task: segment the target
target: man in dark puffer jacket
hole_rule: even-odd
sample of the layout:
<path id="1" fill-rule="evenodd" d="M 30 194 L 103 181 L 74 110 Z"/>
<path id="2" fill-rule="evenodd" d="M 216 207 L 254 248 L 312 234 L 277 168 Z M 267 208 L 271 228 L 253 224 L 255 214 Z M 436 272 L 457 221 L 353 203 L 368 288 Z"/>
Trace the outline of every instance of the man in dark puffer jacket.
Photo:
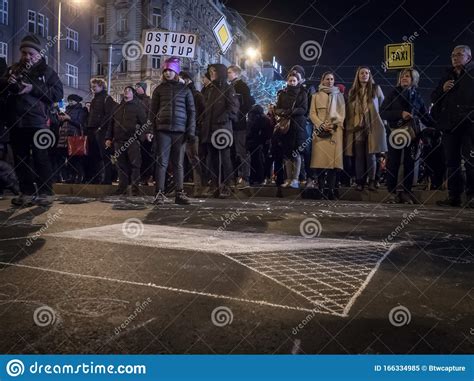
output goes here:
<path id="1" fill-rule="evenodd" d="M 178 81 L 178 74 L 180 70 L 180 63 L 178 58 L 172 57 L 165 61 L 163 69 L 163 81 L 153 92 L 151 105 L 152 121 L 156 143 L 156 189 L 155 204 L 163 204 L 166 200 L 164 193 L 166 172 L 170 158 L 174 173 L 176 185 L 176 191 L 175 204 L 189 204 L 189 200 L 184 192 L 183 185 L 184 172 L 183 165 L 186 142 L 195 138 L 195 107 L 192 92 L 185 84 Z"/>
<path id="2" fill-rule="evenodd" d="M 221 64 L 212 64 L 209 68 L 209 72 L 212 82 L 205 94 L 206 109 L 203 120 L 201 136 L 203 144 L 207 144 L 208 148 L 209 162 L 213 171 L 212 175 L 214 184 L 217 188 L 213 193 L 214 197 L 221 198 L 225 198 L 230 197 L 230 187 L 232 180 L 232 175 L 231 148 L 233 137 L 232 130 L 232 124 L 238 119 L 239 103 L 234 88 L 227 83 L 227 69 L 225 65 Z M 221 165 L 223 176 L 222 180 L 219 175 L 221 170 Z"/>
<path id="3" fill-rule="evenodd" d="M 130 177 L 132 188 L 132 196 L 139 196 L 139 189 L 138 185 L 140 177 L 141 156 L 139 139 L 141 135 L 145 135 L 149 129 L 145 110 L 140 101 L 135 98 L 135 91 L 130 85 L 124 88 L 124 96 L 123 100 L 114 112 L 111 122 L 106 134 L 106 146 L 111 149 L 113 140 L 115 151 L 114 156 L 116 157 L 119 176 L 119 187 L 116 193 L 120 195 L 126 194 Z"/>
<path id="4" fill-rule="evenodd" d="M 56 72 L 48 66 L 41 54 L 42 49 L 40 41 L 34 36 L 30 35 L 22 39 L 20 47 L 21 60 L 8 69 L 6 73 L 0 80 L 0 93 L 6 95 L 7 125 L 10 130 L 10 140 L 14 155 L 16 168 L 20 184 L 21 196 L 12 200 L 12 204 L 20 206 L 34 203 L 41 205 L 49 205 L 52 201 L 52 171 L 48 151 L 54 140 L 49 129 L 49 112 L 54 102 L 61 100 L 63 96 L 63 87 Z M 36 192 L 34 185 L 35 181 L 37 185 L 37 197 L 32 197 Z M 34 171 L 31 166 L 31 155 L 33 159 Z"/>

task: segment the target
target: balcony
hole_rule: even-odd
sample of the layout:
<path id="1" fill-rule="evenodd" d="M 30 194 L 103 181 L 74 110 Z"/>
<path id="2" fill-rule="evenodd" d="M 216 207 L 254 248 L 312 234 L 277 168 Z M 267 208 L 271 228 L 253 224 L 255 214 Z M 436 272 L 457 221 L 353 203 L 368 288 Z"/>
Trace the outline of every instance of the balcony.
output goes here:
<path id="1" fill-rule="evenodd" d="M 131 1 L 129 0 L 115 0 L 114 3 L 115 8 L 118 9 L 130 8 L 131 6 Z"/>

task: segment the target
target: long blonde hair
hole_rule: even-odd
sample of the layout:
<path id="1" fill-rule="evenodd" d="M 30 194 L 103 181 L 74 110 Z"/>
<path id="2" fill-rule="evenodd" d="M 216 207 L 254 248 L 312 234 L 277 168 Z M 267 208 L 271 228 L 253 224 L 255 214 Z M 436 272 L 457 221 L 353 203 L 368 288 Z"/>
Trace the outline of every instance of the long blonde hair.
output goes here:
<path id="1" fill-rule="evenodd" d="M 376 85 L 371 72 L 370 68 L 366 66 L 360 66 L 357 70 L 355 76 L 353 84 L 349 92 L 349 101 L 354 102 L 361 93 L 362 86 L 359 78 L 359 74 L 362 69 L 367 69 L 369 72 L 369 80 L 366 86 L 367 92 L 367 99 L 370 100 L 376 98 L 377 89 L 378 85 Z"/>

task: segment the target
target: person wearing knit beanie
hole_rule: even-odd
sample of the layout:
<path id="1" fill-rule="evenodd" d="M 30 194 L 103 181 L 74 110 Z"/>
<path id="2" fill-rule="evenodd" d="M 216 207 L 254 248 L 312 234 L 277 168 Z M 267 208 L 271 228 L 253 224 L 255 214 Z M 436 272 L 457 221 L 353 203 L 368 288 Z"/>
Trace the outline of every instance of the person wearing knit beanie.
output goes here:
<path id="1" fill-rule="evenodd" d="M 178 75 L 180 71 L 180 62 L 179 58 L 175 57 L 171 57 L 167 59 L 166 59 L 163 65 L 163 72 L 167 70 L 171 70 L 173 71 Z"/>
<path id="2" fill-rule="evenodd" d="M 74 101 L 78 103 L 80 103 L 83 99 L 82 97 L 76 94 L 70 94 L 67 98 L 68 101 Z"/>
<path id="3" fill-rule="evenodd" d="M 295 65 L 290 69 L 290 73 L 291 72 L 295 71 L 300 74 L 303 79 L 305 78 L 305 72 L 304 68 L 300 65 Z"/>
<path id="4" fill-rule="evenodd" d="M 20 46 L 20 50 L 21 50 L 25 48 L 30 48 L 34 49 L 39 53 L 41 53 L 43 48 L 42 48 L 40 40 L 35 36 L 33 35 L 26 35 L 21 41 Z"/>
<path id="5" fill-rule="evenodd" d="M 140 87 L 143 91 L 143 93 L 146 93 L 147 87 L 147 83 L 145 82 L 138 82 L 137 84 L 136 82 L 135 89 L 139 90 L 137 89 Z"/>

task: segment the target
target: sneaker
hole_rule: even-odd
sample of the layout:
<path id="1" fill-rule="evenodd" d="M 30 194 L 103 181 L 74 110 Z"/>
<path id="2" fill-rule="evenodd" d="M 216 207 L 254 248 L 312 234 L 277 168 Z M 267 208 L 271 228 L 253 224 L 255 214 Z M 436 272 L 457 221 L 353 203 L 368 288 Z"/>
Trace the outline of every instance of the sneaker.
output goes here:
<path id="1" fill-rule="evenodd" d="M 39 196 L 33 199 L 33 201 L 32 201 L 34 205 L 46 207 L 46 206 L 50 206 L 53 202 L 54 201 L 54 197 L 53 195 L 41 194 Z"/>
<path id="2" fill-rule="evenodd" d="M 291 180 L 286 180 L 281 186 L 282 188 L 286 188 L 290 186 L 291 184 Z"/>
<path id="3" fill-rule="evenodd" d="M 364 190 L 364 186 L 360 184 L 356 185 L 356 190 L 358 191 L 362 191 Z"/>
<path id="4" fill-rule="evenodd" d="M 461 198 L 450 198 L 448 197 L 447 199 L 438 201 L 435 203 L 439 206 L 459 207 L 462 205 Z"/>
<path id="5" fill-rule="evenodd" d="M 314 181 L 312 179 L 308 179 L 305 185 L 305 188 L 308 189 L 313 189 L 314 187 Z"/>
<path id="6" fill-rule="evenodd" d="M 159 190 L 155 196 L 153 202 L 156 205 L 164 205 L 167 200 L 167 199 L 164 193 L 160 190 Z"/>
<path id="7" fill-rule="evenodd" d="M 19 195 L 18 197 L 14 197 L 11 201 L 12 205 L 21 207 L 25 207 L 32 206 L 33 204 L 34 196 L 30 195 Z"/>
<path id="8" fill-rule="evenodd" d="M 292 180 L 290 184 L 290 187 L 294 189 L 298 189 L 300 188 L 300 184 L 298 180 Z"/>
<path id="9" fill-rule="evenodd" d="M 410 205 L 414 204 L 414 202 L 411 196 L 408 192 L 402 192 L 400 195 L 400 199 L 401 203 L 405 204 L 409 204 Z"/>
<path id="10" fill-rule="evenodd" d="M 185 194 L 184 190 L 179 190 L 181 191 L 176 191 L 175 202 L 177 204 L 184 205 L 188 205 L 190 204 L 190 200 L 186 194 Z"/>
<path id="11" fill-rule="evenodd" d="M 398 195 L 394 193 L 390 193 L 388 197 L 385 201 L 386 204 L 396 204 L 400 202 L 400 199 Z"/>
<path id="12" fill-rule="evenodd" d="M 380 182 L 376 180 L 375 179 L 374 185 L 376 189 L 379 189 L 380 187 Z"/>

